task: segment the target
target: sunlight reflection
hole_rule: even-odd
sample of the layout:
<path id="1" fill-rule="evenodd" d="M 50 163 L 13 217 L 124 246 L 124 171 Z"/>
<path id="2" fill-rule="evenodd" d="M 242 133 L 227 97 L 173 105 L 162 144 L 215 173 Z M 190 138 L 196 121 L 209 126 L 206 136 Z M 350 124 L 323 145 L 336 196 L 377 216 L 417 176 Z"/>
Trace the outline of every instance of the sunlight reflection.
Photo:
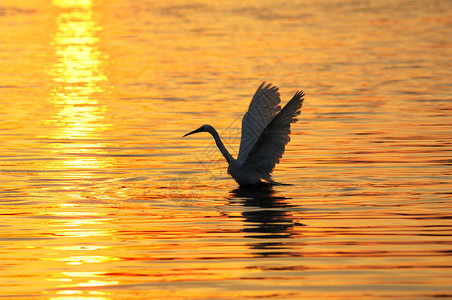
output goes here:
<path id="1" fill-rule="evenodd" d="M 61 290 L 63 291 L 58 291 L 57 294 L 70 295 L 78 294 L 82 294 L 83 292 L 84 291 L 76 290 Z"/>
<path id="2" fill-rule="evenodd" d="M 103 246 L 85 245 L 75 245 L 71 246 L 60 246 L 52 247 L 52 249 L 59 250 L 64 250 L 83 251 L 91 251 L 95 250 L 106 249 L 107 247 L 108 246 Z M 85 272 L 70 272 L 71 274 L 80 273 L 87 273 Z"/>
<path id="3" fill-rule="evenodd" d="M 77 168 L 98 168 L 105 167 L 108 163 L 108 159 L 101 156 L 103 146 L 96 141 L 96 137 L 110 125 L 104 121 L 106 108 L 98 102 L 99 97 L 108 91 L 108 80 L 103 71 L 102 65 L 108 56 L 102 53 L 97 46 L 99 40 L 98 33 L 103 29 L 93 20 L 92 3 L 88 0 L 83 1 L 67 0 L 54 0 L 53 4 L 62 9 L 56 21 L 57 27 L 52 43 L 55 49 L 57 61 L 50 72 L 54 82 L 51 91 L 51 101 L 59 111 L 55 115 L 54 121 L 59 130 L 51 135 L 57 141 L 52 144 L 55 153 L 65 154 L 66 158 L 63 162 L 50 162 L 47 168 L 52 169 L 64 167 L 72 169 Z M 69 151 L 74 157 L 66 157 Z"/>
<path id="4" fill-rule="evenodd" d="M 62 7 L 73 7 L 90 8 L 92 4 L 92 0 L 54 0 L 53 3 L 54 5 Z"/>
<path id="5" fill-rule="evenodd" d="M 104 256 L 98 255 L 96 256 L 74 256 L 58 258 L 46 258 L 45 260 L 53 261 L 57 261 L 64 262 L 68 265 L 79 265 L 91 263 L 102 263 L 121 260 L 121 259 L 115 257 L 109 256 Z"/>
<path id="6" fill-rule="evenodd" d="M 72 277 L 96 277 L 103 276 L 104 274 L 104 272 L 62 272 L 61 274 L 65 276 Z"/>
<path id="7" fill-rule="evenodd" d="M 87 281 L 89 282 L 79 283 L 78 286 L 83 287 L 98 287 L 103 286 L 116 285 L 120 283 L 117 281 L 106 281 L 92 280 Z"/>
<path id="8" fill-rule="evenodd" d="M 59 297 L 53 297 L 49 299 L 54 300 L 108 300 L 112 298 L 100 297 L 93 297 L 87 296 L 89 297 L 79 296 L 74 296 L 76 297 L 70 296 L 63 296 Z"/>
<path id="9" fill-rule="evenodd" d="M 71 231 L 66 229 L 64 230 L 55 232 L 58 236 L 65 237 L 83 238 L 86 237 L 94 237 L 107 236 L 111 233 L 110 232 L 105 230 L 95 230 L 83 229 L 73 230 Z M 66 225 L 69 226 L 71 225 Z"/>
<path id="10" fill-rule="evenodd" d="M 92 278 L 98 278 L 104 276 L 105 272 L 88 272 L 64 272 L 53 275 L 52 277 L 59 277 L 55 279 L 51 277 L 49 280 L 61 282 L 67 282 L 59 286 L 60 290 L 55 293 L 58 295 L 69 295 L 64 297 L 60 296 L 51 299 L 109 299 L 111 298 L 99 297 L 97 296 L 105 296 L 110 294 L 109 292 L 99 291 L 92 289 L 86 289 L 88 288 L 92 288 L 110 286 L 119 284 L 119 281 L 109 281 L 94 279 Z M 78 280 L 82 280 L 79 283 Z M 73 297 L 74 294 L 77 297 Z"/>
<path id="11" fill-rule="evenodd" d="M 50 91 L 50 101 L 56 109 L 52 122 L 55 131 L 50 133 L 52 150 L 59 159 L 47 161 L 46 168 L 53 170 L 69 169 L 78 171 L 68 173 L 68 179 L 82 179 L 88 181 L 93 179 L 93 170 L 108 168 L 111 163 L 111 158 L 106 156 L 105 144 L 100 141 L 101 134 L 111 126 L 105 121 L 106 107 L 100 100 L 106 98 L 110 90 L 108 79 L 104 72 L 104 64 L 108 56 L 101 51 L 98 46 L 100 39 L 98 35 L 102 28 L 94 19 L 91 0 L 53 0 L 53 4 L 60 10 L 56 22 L 56 30 L 52 42 L 56 58 L 56 62 L 49 72 L 53 81 Z M 110 247 L 93 245 L 92 240 L 98 237 L 111 235 L 111 231 L 102 227 L 108 220 L 102 211 L 87 210 L 85 206 L 70 201 L 59 204 L 53 212 L 46 211 L 46 215 L 52 216 L 56 220 L 50 225 L 54 227 L 53 235 L 73 239 L 68 244 L 52 247 L 53 253 L 42 260 L 62 263 L 69 267 L 65 272 L 57 273 L 47 280 L 61 282 L 60 289 L 52 299 L 89 299 L 104 300 L 111 299 L 103 296 L 108 294 L 96 289 L 105 286 L 118 285 L 118 281 L 101 280 L 105 274 L 102 270 L 104 265 L 121 259 L 104 252 Z M 60 188 L 68 191 L 64 196 L 70 200 L 86 199 L 77 187 L 70 184 Z M 90 271 L 86 270 L 88 264 L 100 265 L 100 270 Z"/>

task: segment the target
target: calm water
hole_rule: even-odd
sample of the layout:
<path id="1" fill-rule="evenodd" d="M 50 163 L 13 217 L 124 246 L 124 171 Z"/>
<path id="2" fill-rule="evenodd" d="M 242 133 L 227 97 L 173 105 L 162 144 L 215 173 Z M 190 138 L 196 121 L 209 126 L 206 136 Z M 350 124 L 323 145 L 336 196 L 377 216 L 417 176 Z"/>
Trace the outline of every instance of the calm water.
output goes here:
<path id="1" fill-rule="evenodd" d="M 0 295 L 7 299 L 135 299 L 170 298 L 198 299 L 267 298 L 314 299 L 407 299 L 452 298 L 452 79 L 452 1 L 234 1 L 146 1 L 4 0 L 0 4 L 0 194 Z M 226 165 L 208 134 L 181 139 L 182 135 L 207 122 L 217 128 L 231 152 L 237 155 L 241 119 L 257 86 L 265 79 L 279 86 L 284 103 L 300 88 L 307 94 L 300 122 L 293 126 L 291 142 L 274 174 L 275 180 L 290 184 L 269 189 L 241 190 L 226 173 Z"/>

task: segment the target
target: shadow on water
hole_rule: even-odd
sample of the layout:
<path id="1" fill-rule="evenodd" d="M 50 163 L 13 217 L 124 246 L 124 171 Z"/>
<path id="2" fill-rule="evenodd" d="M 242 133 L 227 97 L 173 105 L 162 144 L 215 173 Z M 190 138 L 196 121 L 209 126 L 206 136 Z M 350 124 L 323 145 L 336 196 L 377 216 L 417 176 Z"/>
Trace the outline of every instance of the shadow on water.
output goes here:
<path id="1" fill-rule="evenodd" d="M 242 216 L 244 220 L 244 229 L 245 237 L 257 239 L 256 243 L 252 243 L 251 248 L 258 250 L 256 254 L 260 256 L 281 256 L 292 255 L 290 252 L 290 241 L 286 240 L 293 238 L 295 234 L 295 227 L 305 225 L 300 223 L 295 222 L 292 212 L 294 206 L 289 204 L 287 200 L 292 199 L 280 195 L 270 186 L 266 187 L 241 187 L 231 191 L 230 202 L 236 204 L 239 202 L 243 207 Z"/>

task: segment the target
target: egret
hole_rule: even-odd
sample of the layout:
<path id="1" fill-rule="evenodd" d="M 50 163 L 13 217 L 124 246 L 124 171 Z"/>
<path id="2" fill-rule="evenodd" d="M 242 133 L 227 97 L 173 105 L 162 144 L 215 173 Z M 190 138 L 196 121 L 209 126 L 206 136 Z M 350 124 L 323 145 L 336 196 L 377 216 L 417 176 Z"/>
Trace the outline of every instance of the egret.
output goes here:
<path id="1" fill-rule="evenodd" d="M 215 140 L 217 146 L 228 163 L 228 172 L 240 186 L 266 184 L 272 185 L 277 183 L 271 179 L 271 174 L 275 166 L 280 160 L 290 139 L 289 134 L 291 133 L 290 128 L 291 124 L 299 120 L 297 117 L 300 113 L 305 93 L 302 91 L 297 91 L 291 100 L 281 109 L 280 103 L 281 101 L 278 87 L 263 82 L 258 88 L 252 99 L 248 110 L 242 120 L 242 127 L 240 147 L 237 159 L 233 158 L 224 145 L 217 131 L 210 125 L 204 125 L 195 130 L 184 135 L 183 137 L 196 133 L 203 132 L 209 132 Z"/>

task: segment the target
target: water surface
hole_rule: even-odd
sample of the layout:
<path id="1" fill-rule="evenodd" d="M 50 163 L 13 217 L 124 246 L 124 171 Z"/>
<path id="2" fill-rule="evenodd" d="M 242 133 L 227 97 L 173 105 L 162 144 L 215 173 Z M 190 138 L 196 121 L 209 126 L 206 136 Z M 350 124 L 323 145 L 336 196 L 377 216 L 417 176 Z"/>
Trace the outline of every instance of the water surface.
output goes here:
<path id="1" fill-rule="evenodd" d="M 41 0 L 37 1 L 3 1 L 0 5 L 1 72 L 0 78 L 0 294 L 3 298 L 32 299 L 138 299 L 167 298 L 200 299 L 264 298 L 317 299 L 405 299 L 452 298 L 451 152 L 452 148 L 452 42 L 451 1 L 218 1 L 101 1 Z M 300 121 L 292 127 L 292 139 L 274 173 L 274 180 L 290 184 L 267 189 L 240 189 L 226 173 L 227 166 L 210 136 L 201 134 L 182 139 L 182 135 L 207 122 L 216 128 L 235 157 L 239 143 L 241 119 L 257 86 L 265 80 L 278 85 L 284 103 L 300 88 L 307 94 Z"/>

